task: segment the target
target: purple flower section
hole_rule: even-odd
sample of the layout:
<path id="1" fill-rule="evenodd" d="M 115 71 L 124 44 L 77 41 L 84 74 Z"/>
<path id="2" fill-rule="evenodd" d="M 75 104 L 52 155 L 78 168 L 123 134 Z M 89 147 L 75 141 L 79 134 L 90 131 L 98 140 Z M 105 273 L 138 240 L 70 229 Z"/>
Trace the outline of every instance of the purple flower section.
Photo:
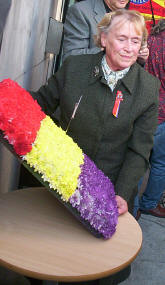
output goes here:
<path id="1" fill-rule="evenodd" d="M 111 237 L 115 232 L 118 219 L 118 214 L 117 205 L 115 197 L 114 187 L 112 183 L 109 178 L 105 176 L 103 172 L 97 168 L 93 161 L 90 160 L 88 156 L 84 154 L 84 163 L 81 167 L 81 173 L 79 179 L 78 187 L 74 193 L 70 198 L 69 201 L 73 207 L 77 208 L 82 218 L 88 221 L 93 228 L 103 235 L 104 238 L 107 239 Z"/>

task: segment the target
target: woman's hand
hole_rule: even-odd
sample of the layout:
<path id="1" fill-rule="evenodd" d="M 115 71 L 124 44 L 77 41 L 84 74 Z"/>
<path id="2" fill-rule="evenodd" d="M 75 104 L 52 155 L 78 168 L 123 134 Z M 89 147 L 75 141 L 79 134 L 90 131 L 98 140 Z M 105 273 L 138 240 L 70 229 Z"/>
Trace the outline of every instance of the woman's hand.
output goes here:
<path id="1" fill-rule="evenodd" d="M 120 196 L 116 195 L 116 198 L 118 210 L 119 215 L 126 213 L 128 210 L 128 206 L 126 201 Z"/>

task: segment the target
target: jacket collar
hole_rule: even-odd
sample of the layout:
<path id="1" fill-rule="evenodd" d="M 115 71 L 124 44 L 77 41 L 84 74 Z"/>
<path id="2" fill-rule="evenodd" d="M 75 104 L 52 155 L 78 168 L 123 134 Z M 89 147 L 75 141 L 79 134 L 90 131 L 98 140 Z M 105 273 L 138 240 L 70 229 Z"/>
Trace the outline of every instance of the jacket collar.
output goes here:
<path id="1" fill-rule="evenodd" d="M 91 68 L 89 78 L 89 84 L 92 84 L 98 80 L 107 85 L 107 83 L 104 77 L 103 71 L 102 68 L 101 63 L 104 53 L 103 51 L 102 51 L 94 55 L 93 56 L 93 61 L 91 65 Z M 122 82 L 128 91 L 130 95 L 133 93 L 136 79 L 139 71 L 140 66 L 136 63 L 134 64 L 133 64 L 128 72 L 125 77 L 121 79 Z"/>
<path id="2" fill-rule="evenodd" d="M 94 18 L 97 24 L 98 23 L 99 23 L 105 14 L 106 12 L 105 7 L 103 1 L 105 0 L 97 0 L 95 1 L 94 10 Z"/>
<path id="3" fill-rule="evenodd" d="M 139 68 L 142 68 L 138 65 L 140 64 L 134 63 L 131 67 L 130 69 L 124 78 L 122 79 L 121 80 L 129 92 L 131 96 L 132 93 L 133 95 L 134 90 L 135 82 L 137 79 L 138 74 L 139 72 Z"/>

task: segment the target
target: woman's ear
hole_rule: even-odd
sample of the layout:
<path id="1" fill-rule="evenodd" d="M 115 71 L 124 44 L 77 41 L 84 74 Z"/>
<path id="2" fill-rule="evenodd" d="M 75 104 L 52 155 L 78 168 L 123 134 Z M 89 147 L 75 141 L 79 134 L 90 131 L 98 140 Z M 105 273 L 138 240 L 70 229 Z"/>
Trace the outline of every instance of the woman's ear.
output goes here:
<path id="1" fill-rule="evenodd" d="M 101 33 L 101 39 L 100 37 L 101 41 L 101 46 L 105 48 L 106 46 L 106 37 L 105 33 Z"/>

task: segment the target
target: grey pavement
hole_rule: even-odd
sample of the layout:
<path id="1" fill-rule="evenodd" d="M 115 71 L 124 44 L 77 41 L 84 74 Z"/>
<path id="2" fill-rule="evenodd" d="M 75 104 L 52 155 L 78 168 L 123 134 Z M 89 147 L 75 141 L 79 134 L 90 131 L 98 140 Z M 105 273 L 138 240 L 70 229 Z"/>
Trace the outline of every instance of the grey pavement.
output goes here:
<path id="1" fill-rule="evenodd" d="M 138 222 L 142 229 L 143 235 L 143 243 L 142 248 L 139 254 L 135 260 L 132 264 L 132 269 L 131 274 L 128 279 L 119 284 L 122 285 L 165 285 L 165 218 L 159 218 L 148 215 L 142 214 Z"/>
<path id="2" fill-rule="evenodd" d="M 138 222 L 141 227 L 143 235 L 143 239 L 142 248 L 139 254 L 131 266 L 132 270 L 131 269 L 131 274 L 128 279 L 119 284 L 122 285 L 165 285 L 165 218 L 161 218 L 155 217 L 150 215 L 142 214 Z M 145 176 L 141 187 L 140 194 L 143 193 L 147 184 L 149 173 L 149 169 Z M 160 202 L 161 206 L 165 208 L 165 191 Z"/>

